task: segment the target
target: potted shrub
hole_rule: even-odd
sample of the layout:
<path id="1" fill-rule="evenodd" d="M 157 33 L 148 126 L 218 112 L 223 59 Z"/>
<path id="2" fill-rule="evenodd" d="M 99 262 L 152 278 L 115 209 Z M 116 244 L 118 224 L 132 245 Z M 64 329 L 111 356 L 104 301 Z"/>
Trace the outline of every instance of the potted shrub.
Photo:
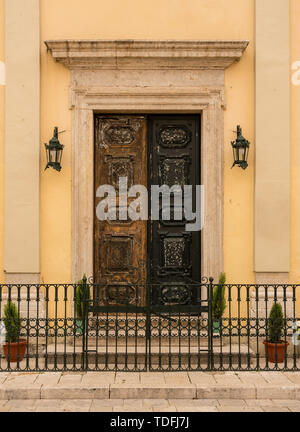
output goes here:
<path id="1" fill-rule="evenodd" d="M 83 331 L 84 307 L 86 306 L 85 303 L 86 302 L 90 300 L 90 291 L 88 287 L 87 286 L 86 280 L 86 276 L 84 275 L 82 280 L 78 281 L 76 287 L 75 309 L 76 317 L 76 334 L 82 335 Z"/>
<path id="2" fill-rule="evenodd" d="M 281 304 L 277 303 L 274 303 L 271 309 L 268 320 L 268 340 L 264 341 L 265 348 L 268 356 L 268 360 L 273 363 L 282 363 L 284 360 L 284 355 L 289 344 L 288 342 L 284 342 L 282 339 L 284 324 L 283 313 Z"/>
<path id="3" fill-rule="evenodd" d="M 225 285 L 226 277 L 225 273 L 221 273 L 219 276 L 219 280 L 218 285 L 215 286 L 213 291 L 212 306 L 213 331 L 214 334 L 220 334 L 220 330 L 222 317 L 225 309 L 226 308 L 225 291 Z"/>
<path id="4" fill-rule="evenodd" d="M 7 361 L 8 359 L 12 362 L 22 361 L 24 357 L 26 349 L 26 339 L 20 339 L 21 325 L 21 319 L 18 311 L 16 305 L 12 301 L 8 301 L 4 308 L 4 322 L 6 333 L 6 343 L 3 344 L 3 351 Z"/>

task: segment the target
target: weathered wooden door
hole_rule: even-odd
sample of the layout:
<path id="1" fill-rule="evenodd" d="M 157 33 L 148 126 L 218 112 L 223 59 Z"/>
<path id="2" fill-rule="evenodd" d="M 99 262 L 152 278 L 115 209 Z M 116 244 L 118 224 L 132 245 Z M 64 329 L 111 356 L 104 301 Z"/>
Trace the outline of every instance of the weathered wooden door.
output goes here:
<path id="1" fill-rule="evenodd" d="M 174 203 L 171 199 L 171 220 L 163 220 L 161 205 L 159 213 L 159 220 L 137 221 L 119 219 L 118 214 L 116 220 L 100 221 L 95 216 L 94 231 L 94 282 L 106 288 L 101 290 L 100 303 L 110 305 L 127 304 L 144 305 L 146 296 L 145 283 L 153 284 L 151 291 L 151 303 L 155 305 L 187 305 L 196 303 L 198 294 L 191 289 L 190 284 L 201 280 L 201 241 L 200 232 L 189 232 L 185 230 L 186 219 L 174 220 Z M 119 177 L 128 177 L 128 190 L 134 183 L 146 186 L 150 195 L 152 185 L 190 185 L 194 186 L 200 184 L 200 122 L 198 116 L 182 115 L 158 116 L 118 115 L 106 116 L 98 115 L 95 120 L 95 192 L 100 185 L 109 184 L 116 189 L 116 205 L 118 209 L 119 191 Z M 99 201 L 96 197 L 95 208 Z"/>
<path id="2" fill-rule="evenodd" d="M 148 266 L 149 280 L 153 285 L 151 297 L 152 304 L 161 305 L 181 305 L 196 304 L 199 294 L 189 285 L 194 282 L 201 282 L 201 239 L 200 232 L 191 232 L 184 230 L 187 222 L 184 218 L 184 212 L 181 220 L 174 220 L 174 201 L 171 201 L 171 220 L 162 220 L 162 208 L 160 204 L 159 220 L 150 221 L 148 228 Z M 193 185 L 200 185 L 200 137 L 199 116 L 182 115 L 178 116 L 150 116 L 148 123 L 148 150 L 149 158 L 148 181 L 148 189 L 153 185 L 166 185 L 170 187 L 174 185 Z"/>
<path id="3" fill-rule="evenodd" d="M 118 213 L 116 220 L 100 221 L 95 215 L 94 232 L 94 279 L 96 284 L 100 284 L 104 287 L 100 290 L 100 302 L 106 304 L 144 304 L 145 298 L 146 264 L 147 221 L 120 220 Z M 119 116 L 97 116 L 95 120 L 95 197 L 97 188 L 101 185 L 107 184 L 113 186 L 116 192 L 116 205 L 118 209 L 119 191 L 119 177 L 128 177 L 128 188 L 135 184 L 147 185 L 146 121 L 146 117 L 142 116 L 135 116 L 121 115 Z"/>

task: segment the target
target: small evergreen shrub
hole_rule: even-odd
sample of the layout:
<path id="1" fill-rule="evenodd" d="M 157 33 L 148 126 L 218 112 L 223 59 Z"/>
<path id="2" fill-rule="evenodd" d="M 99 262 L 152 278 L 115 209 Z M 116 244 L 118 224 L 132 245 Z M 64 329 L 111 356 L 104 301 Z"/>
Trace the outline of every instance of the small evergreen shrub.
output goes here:
<path id="1" fill-rule="evenodd" d="M 6 341 L 9 343 L 18 342 L 20 337 L 21 327 L 21 319 L 18 312 L 16 305 L 12 302 L 8 301 L 4 308 L 4 322 L 6 330 Z"/>
<path id="2" fill-rule="evenodd" d="M 86 283 L 86 276 L 84 275 L 82 280 L 81 280 L 77 282 L 76 291 L 75 308 L 76 312 L 76 316 L 79 320 L 84 318 L 84 303 L 90 300 L 90 290 Z"/>
<path id="3" fill-rule="evenodd" d="M 212 304 L 212 316 L 214 321 L 217 321 L 221 319 L 226 308 L 225 291 L 225 287 L 224 285 L 226 281 L 226 277 L 225 273 L 221 273 L 219 276 L 219 280 L 218 285 L 214 287 L 213 293 Z"/>
<path id="4" fill-rule="evenodd" d="M 277 303 L 274 303 L 270 312 L 268 320 L 268 341 L 272 343 L 276 343 L 281 342 L 284 325 L 283 313 L 281 304 Z"/>

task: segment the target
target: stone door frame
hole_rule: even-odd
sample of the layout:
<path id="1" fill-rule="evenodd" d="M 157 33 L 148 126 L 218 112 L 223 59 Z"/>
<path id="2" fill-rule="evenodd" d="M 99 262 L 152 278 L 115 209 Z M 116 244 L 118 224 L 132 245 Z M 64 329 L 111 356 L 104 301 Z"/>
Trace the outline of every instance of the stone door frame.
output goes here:
<path id="1" fill-rule="evenodd" d="M 249 41 L 74 41 L 64 40 L 45 42 L 53 57 L 71 70 L 70 98 L 70 108 L 73 112 L 72 123 L 72 282 L 78 280 L 84 274 L 93 275 L 94 159 L 94 113 L 129 114 L 184 114 L 201 114 L 201 181 L 205 188 L 204 204 L 205 208 L 204 228 L 202 232 L 201 256 L 201 275 L 217 277 L 223 269 L 223 166 L 224 122 L 223 110 L 225 106 L 225 69 L 240 59 Z"/>

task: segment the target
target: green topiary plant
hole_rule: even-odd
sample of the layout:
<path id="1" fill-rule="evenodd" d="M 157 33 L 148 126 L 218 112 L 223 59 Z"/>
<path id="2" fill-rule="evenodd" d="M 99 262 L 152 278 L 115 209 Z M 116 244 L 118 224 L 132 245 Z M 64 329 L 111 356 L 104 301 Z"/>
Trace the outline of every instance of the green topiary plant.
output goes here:
<path id="1" fill-rule="evenodd" d="M 6 341 L 9 343 L 18 342 L 20 338 L 21 326 L 21 319 L 18 312 L 16 305 L 11 301 L 8 301 L 4 308 L 4 322 L 6 330 Z"/>
<path id="2" fill-rule="evenodd" d="M 222 318 L 224 311 L 226 307 L 225 292 L 225 287 L 224 285 L 226 280 L 226 276 L 225 273 L 221 273 L 220 272 L 218 285 L 215 286 L 213 291 L 212 306 L 212 316 L 214 321 L 218 321 Z"/>
<path id="3" fill-rule="evenodd" d="M 274 303 L 271 309 L 268 320 L 268 342 L 274 343 L 278 343 L 281 341 L 284 325 L 283 313 L 281 304 L 277 303 Z"/>
<path id="4" fill-rule="evenodd" d="M 77 282 L 76 291 L 75 307 L 76 311 L 76 316 L 77 318 L 82 320 L 84 317 L 84 311 L 85 301 L 89 301 L 90 299 L 90 291 L 88 285 L 87 287 L 86 279 L 86 275 L 85 274 L 81 280 Z"/>

